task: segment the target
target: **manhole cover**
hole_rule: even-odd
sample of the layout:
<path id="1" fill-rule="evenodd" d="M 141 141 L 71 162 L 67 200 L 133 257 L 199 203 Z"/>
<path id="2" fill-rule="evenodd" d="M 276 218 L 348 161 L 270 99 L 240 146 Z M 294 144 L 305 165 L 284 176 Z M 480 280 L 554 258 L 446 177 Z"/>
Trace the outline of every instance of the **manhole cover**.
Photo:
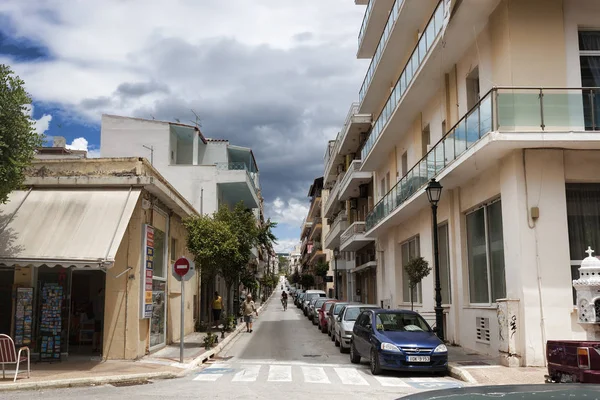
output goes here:
<path id="1" fill-rule="evenodd" d="M 112 386 L 117 387 L 124 387 L 142 385 L 151 384 L 152 382 L 145 380 L 143 381 L 128 381 L 111 383 Z"/>
<path id="2" fill-rule="evenodd" d="M 488 363 L 480 361 L 469 361 L 465 362 L 458 362 L 458 364 L 465 366 L 482 366 L 489 365 Z"/>
<path id="3" fill-rule="evenodd" d="M 309 355 L 303 355 L 303 357 L 312 358 L 316 357 L 320 357 L 322 355 L 307 354 Z"/>

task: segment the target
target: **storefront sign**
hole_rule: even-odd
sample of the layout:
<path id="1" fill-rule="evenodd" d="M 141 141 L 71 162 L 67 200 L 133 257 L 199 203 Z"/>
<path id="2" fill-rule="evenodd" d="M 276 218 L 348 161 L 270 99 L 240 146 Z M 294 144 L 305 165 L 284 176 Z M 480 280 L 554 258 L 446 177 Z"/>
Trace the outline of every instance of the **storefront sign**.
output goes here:
<path id="1" fill-rule="evenodd" d="M 153 267 L 154 247 L 154 229 L 151 225 L 145 224 L 143 230 L 143 254 L 141 287 L 141 319 L 152 318 L 153 303 L 152 298 Z"/>

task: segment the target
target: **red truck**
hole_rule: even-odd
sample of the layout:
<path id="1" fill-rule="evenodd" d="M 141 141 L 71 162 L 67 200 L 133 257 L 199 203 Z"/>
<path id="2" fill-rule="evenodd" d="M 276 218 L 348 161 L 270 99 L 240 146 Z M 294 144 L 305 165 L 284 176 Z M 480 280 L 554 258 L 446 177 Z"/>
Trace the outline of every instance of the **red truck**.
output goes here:
<path id="1" fill-rule="evenodd" d="M 592 383 L 600 383 L 600 342 L 594 341 L 551 340 L 546 343 L 546 353 L 548 365 L 548 372 L 547 381 L 562 383 L 569 382 Z"/>

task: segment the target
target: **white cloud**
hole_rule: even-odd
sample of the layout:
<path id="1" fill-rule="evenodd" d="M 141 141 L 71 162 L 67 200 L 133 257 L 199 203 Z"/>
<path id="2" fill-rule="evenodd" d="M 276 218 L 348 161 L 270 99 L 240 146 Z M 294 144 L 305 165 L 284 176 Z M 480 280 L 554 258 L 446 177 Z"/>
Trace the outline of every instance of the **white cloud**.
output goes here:
<path id="1" fill-rule="evenodd" d="M 300 202 L 300 201 L 293 198 L 289 200 L 285 201 L 278 197 L 273 202 L 267 203 L 265 213 L 267 217 L 271 218 L 271 220 L 280 224 L 285 224 L 300 228 L 299 227 L 309 210 L 308 204 Z"/>
<path id="2" fill-rule="evenodd" d="M 37 120 L 33 118 L 34 106 L 32 104 L 27 106 L 26 113 L 28 115 L 33 119 L 34 123 L 34 129 L 39 135 L 43 135 L 49 129 L 49 125 L 52 120 L 52 115 L 48 114 L 44 114 L 41 118 L 37 119 Z"/>
<path id="3" fill-rule="evenodd" d="M 278 239 L 278 243 L 274 246 L 276 252 L 281 253 L 289 253 L 293 251 L 295 247 L 295 246 L 299 244 L 299 240 L 297 239 Z"/>
<path id="4" fill-rule="evenodd" d="M 87 151 L 87 158 L 96 158 L 100 157 L 100 150 L 90 146 L 88 140 L 83 137 L 74 138 L 71 144 L 66 144 L 66 148 L 72 150 L 82 150 Z"/>

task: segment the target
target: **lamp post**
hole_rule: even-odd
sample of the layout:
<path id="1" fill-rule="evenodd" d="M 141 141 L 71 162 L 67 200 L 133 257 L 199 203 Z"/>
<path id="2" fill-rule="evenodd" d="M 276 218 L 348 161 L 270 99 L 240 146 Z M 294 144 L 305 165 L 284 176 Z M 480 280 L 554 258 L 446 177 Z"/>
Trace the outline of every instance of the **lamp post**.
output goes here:
<path id="1" fill-rule="evenodd" d="M 338 247 L 334 248 L 334 283 L 335 299 L 339 301 L 338 292 L 338 276 L 337 263 L 337 259 L 340 252 Z"/>
<path id="2" fill-rule="evenodd" d="M 436 333 L 440 340 L 444 341 L 443 313 L 442 302 L 440 277 L 439 258 L 438 229 L 437 231 L 437 206 L 441 196 L 442 188 L 441 184 L 432 177 L 426 189 L 427 196 L 432 208 L 432 216 L 434 251 L 435 288 L 435 307 Z"/>

